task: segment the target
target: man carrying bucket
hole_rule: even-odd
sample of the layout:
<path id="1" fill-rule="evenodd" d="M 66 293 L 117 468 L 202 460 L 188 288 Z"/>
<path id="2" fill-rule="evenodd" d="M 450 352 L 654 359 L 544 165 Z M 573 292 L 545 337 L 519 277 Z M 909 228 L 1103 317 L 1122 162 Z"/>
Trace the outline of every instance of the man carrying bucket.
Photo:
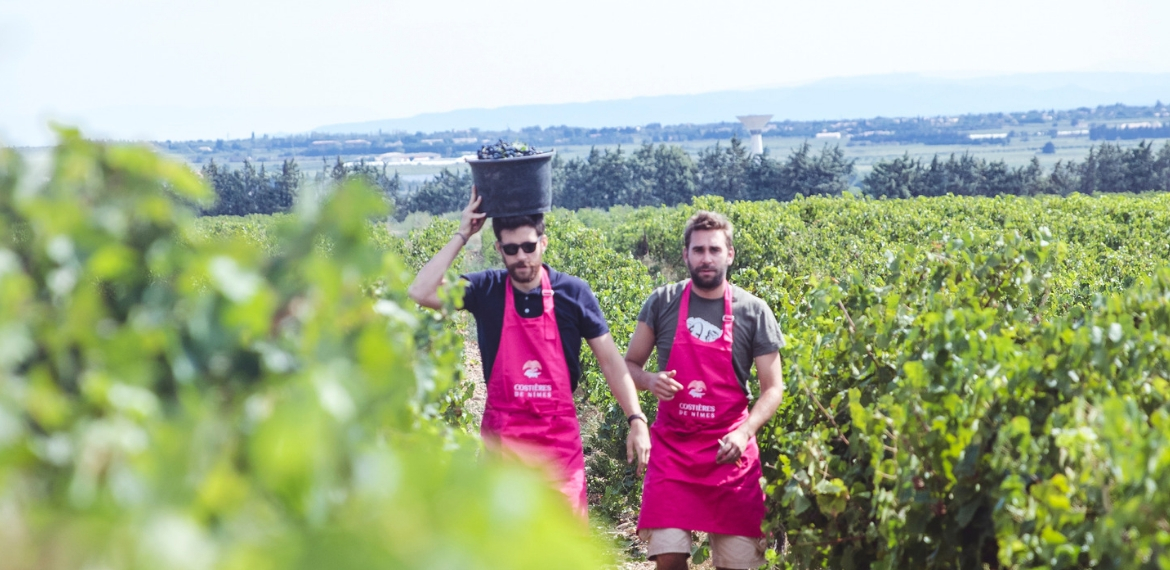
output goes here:
<path id="1" fill-rule="evenodd" d="M 627 457 L 630 462 L 637 460 L 640 474 L 649 459 L 650 439 L 645 417 L 641 411 L 635 388 L 624 361 L 612 339 L 595 295 L 583 280 L 554 270 L 540 262 L 548 243 L 542 214 L 493 218 L 492 227 L 507 270 L 489 270 L 461 276 L 465 287 L 463 308 L 475 315 L 488 397 L 480 431 L 487 446 L 544 466 L 576 512 L 584 518 L 587 506 L 583 451 L 572 393 L 581 375 L 580 352 L 582 338 L 588 342 L 615 398 L 630 420 L 630 430 L 627 440 Z M 444 275 L 468 239 L 482 228 L 486 214 L 478 212 L 481 200 L 473 186 L 471 200 L 463 212 L 460 227 L 447 244 L 420 271 L 408 291 L 411 298 L 424 307 L 441 308 L 437 291 L 444 281 Z"/>
<path id="2" fill-rule="evenodd" d="M 653 454 L 646 470 L 641 511 L 638 523 L 639 536 L 648 541 L 648 557 L 656 561 L 658 570 L 686 569 L 691 546 L 691 530 L 710 534 L 713 564 L 719 569 L 753 569 L 765 564 L 761 523 L 765 513 L 761 465 L 754 433 L 773 416 L 782 398 L 782 371 L 778 350 L 785 344 L 773 313 L 763 301 L 728 282 L 725 275 L 734 258 L 731 223 L 719 214 L 699 211 L 685 224 L 683 257 L 692 278 L 656 289 L 644 304 L 626 356 L 627 364 L 638 388 L 651 391 L 660 399 L 657 416 L 651 431 Z M 759 397 L 749 410 L 749 382 L 752 363 L 756 366 L 760 387 Z M 658 373 L 645 372 L 644 365 L 655 347 L 658 355 Z"/>

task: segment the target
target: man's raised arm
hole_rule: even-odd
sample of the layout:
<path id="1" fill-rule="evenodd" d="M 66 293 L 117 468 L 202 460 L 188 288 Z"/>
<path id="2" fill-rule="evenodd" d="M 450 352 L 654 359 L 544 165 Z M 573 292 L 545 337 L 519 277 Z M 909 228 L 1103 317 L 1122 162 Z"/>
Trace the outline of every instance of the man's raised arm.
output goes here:
<path id="1" fill-rule="evenodd" d="M 408 289 L 408 296 L 421 306 L 436 309 L 441 308 L 442 303 L 438 296 L 438 290 L 445 282 L 444 275 L 469 239 L 483 227 L 486 214 L 477 212 L 481 200 L 473 186 L 469 202 L 463 211 L 459 229 L 442 249 L 424 265 Z"/>

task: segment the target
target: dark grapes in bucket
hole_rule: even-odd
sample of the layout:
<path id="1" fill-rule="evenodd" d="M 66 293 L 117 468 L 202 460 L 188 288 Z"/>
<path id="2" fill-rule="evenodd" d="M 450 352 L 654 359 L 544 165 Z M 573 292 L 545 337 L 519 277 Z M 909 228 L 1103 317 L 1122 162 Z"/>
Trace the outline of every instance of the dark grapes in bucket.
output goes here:
<path id="1" fill-rule="evenodd" d="M 476 152 L 479 159 L 501 159 L 540 154 L 540 152 L 531 146 L 520 142 L 510 143 L 500 140 L 497 143 L 483 146 Z"/>

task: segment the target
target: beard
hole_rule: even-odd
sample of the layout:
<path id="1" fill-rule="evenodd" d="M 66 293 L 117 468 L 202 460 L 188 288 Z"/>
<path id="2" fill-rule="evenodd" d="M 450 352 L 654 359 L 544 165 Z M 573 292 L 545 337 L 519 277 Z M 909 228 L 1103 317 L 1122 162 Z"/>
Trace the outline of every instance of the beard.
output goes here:
<path id="1" fill-rule="evenodd" d="M 507 266 L 508 273 L 512 281 L 516 283 L 527 283 L 538 277 L 541 266 L 540 262 L 530 263 L 522 262 L 518 262 L 514 264 Z"/>
<path id="2" fill-rule="evenodd" d="M 720 267 L 716 265 L 705 265 L 697 267 L 691 267 L 688 263 L 688 270 L 694 287 L 705 290 L 709 290 L 717 288 L 725 279 L 727 271 L 727 267 Z M 703 275 L 707 271 L 713 271 L 714 273 Z"/>

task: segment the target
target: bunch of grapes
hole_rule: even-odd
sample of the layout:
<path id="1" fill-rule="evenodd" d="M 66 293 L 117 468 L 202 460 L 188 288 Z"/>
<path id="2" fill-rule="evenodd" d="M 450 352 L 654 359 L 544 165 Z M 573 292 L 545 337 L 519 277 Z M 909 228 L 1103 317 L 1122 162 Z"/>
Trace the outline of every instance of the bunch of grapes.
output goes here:
<path id="1" fill-rule="evenodd" d="M 479 159 L 498 159 L 509 158 L 539 154 L 540 152 L 534 148 L 524 143 L 519 142 L 511 143 L 505 142 L 501 139 L 497 143 L 483 146 L 476 152 Z"/>

